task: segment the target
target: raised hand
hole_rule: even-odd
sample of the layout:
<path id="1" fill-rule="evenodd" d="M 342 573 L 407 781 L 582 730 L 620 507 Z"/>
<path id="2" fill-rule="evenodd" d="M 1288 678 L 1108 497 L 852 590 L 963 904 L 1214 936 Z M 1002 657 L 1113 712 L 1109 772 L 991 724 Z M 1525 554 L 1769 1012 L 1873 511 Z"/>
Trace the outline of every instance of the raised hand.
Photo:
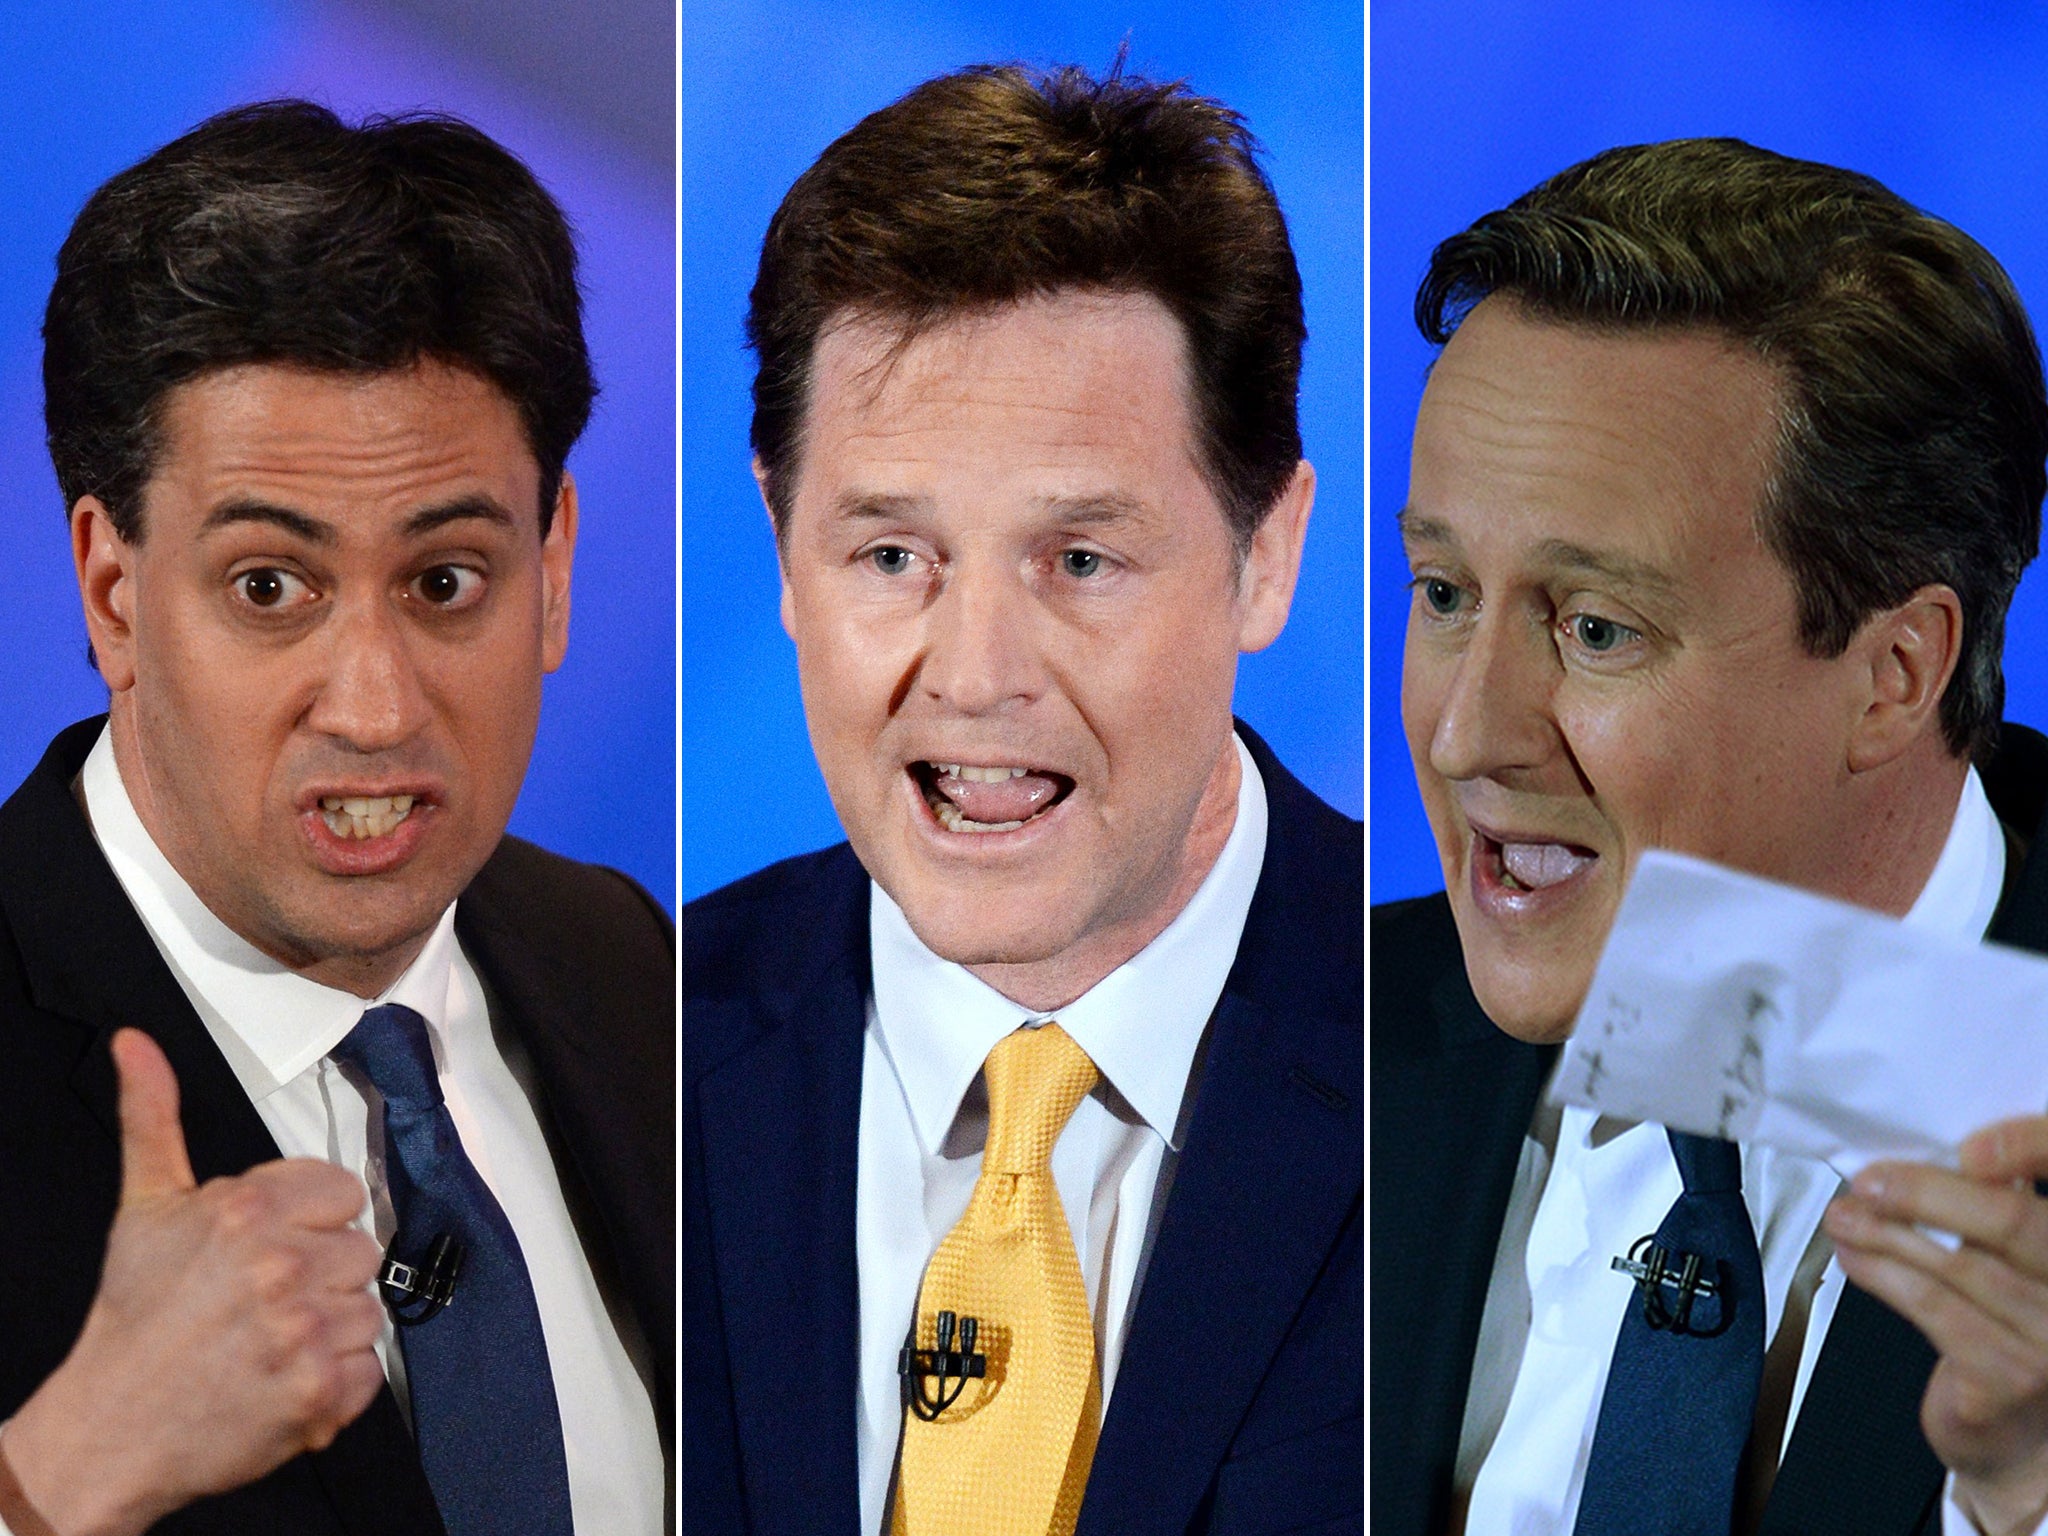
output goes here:
<path id="1" fill-rule="evenodd" d="M 1956 1474 L 1956 1500 L 1988 1536 L 2034 1531 L 2048 1511 L 2048 1202 L 2034 1192 L 2034 1180 L 2048 1178 L 2048 1117 L 2027 1117 L 1987 1126 L 1962 1145 L 1960 1173 L 1921 1164 L 1879 1163 L 1863 1171 L 1829 1209 L 1826 1225 L 1846 1275 L 1918 1326 L 1941 1355 L 1922 1403 L 1921 1425 L 1938 1457 Z M 1953 1251 L 1934 1241 L 1921 1227 L 1952 1233 L 1963 1240 Z"/>
<path id="2" fill-rule="evenodd" d="M 282 1160 L 196 1186 L 179 1120 L 177 1080 L 161 1051 L 144 1033 L 124 1028 L 111 1042 L 121 1091 L 122 1189 L 98 1292 L 72 1352 L 12 1419 L 1 1448 L 32 1505 L 63 1536 L 134 1532 L 198 1497 L 246 1484 L 301 1451 L 323 1447 L 371 1402 L 384 1379 L 373 1347 L 382 1323 L 382 1307 L 369 1289 L 382 1256 L 374 1240 L 352 1226 L 367 1200 L 363 1184 L 349 1172 L 315 1159 Z"/>

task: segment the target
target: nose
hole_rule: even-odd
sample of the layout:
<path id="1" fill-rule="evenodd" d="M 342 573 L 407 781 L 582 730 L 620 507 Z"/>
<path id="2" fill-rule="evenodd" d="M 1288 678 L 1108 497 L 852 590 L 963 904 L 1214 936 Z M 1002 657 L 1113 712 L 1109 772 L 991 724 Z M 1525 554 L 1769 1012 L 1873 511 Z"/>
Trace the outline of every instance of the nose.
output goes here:
<path id="1" fill-rule="evenodd" d="M 1555 755 L 1560 738 L 1553 712 L 1554 695 L 1562 667 L 1546 628 L 1529 617 L 1496 611 L 1482 613 L 1462 645 L 1446 654 L 1417 656 L 1417 641 L 1410 644 L 1410 668 L 1421 666 L 1430 677 L 1422 691 L 1426 709 L 1433 694 L 1434 718 L 1428 724 L 1427 750 L 1430 767 L 1447 781 L 1508 777 L 1540 766 Z"/>
<path id="2" fill-rule="evenodd" d="M 1031 701 L 1042 689 L 1044 677 L 1031 597 L 1019 572 L 1002 570 L 999 560 L 957 562 L 927 604 L 918 685 L 934 701 L 966 716 L 998 713 Z"/>
<path id="3" fill-rule="evenodd" d="M 388 750 L 407 742 L 422 728 L 430 709 L 403 620 L 390 603 L 365 593 L 360 601 L 339 606 L 327 625 L 324 673 L 306 717 L 306 724 L 353 750 L 368 753 Z"/>

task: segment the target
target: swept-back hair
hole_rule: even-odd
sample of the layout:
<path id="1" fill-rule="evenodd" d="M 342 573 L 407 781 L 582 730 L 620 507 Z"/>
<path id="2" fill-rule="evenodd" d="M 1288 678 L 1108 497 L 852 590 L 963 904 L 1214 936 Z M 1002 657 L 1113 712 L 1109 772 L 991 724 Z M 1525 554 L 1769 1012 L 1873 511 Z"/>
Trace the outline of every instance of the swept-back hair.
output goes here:
<path id="1" fill-rule="evenodd" d="M 2039 348 L 2014 287 L 1995 259 L 1960 229 L 1918 210 L 1866 175 L 1775 154 L 1732 139 L 1694 139 L 1610 150 L 1561 173 L 1437 247 L 1415 301 L 1416 322 L 1429 340 L 1442 345 L 1473 306 L 1493 293 L 1509 296 L 1532 317 L 1599 329 L 1706 327 L 1749 349 L 1781 381 L 1775 462 L 1758 515 L 1760 534 L 1793 580 L 1803 644 L 1818 656 L 1839 655 L 1862 623 L 1931 583 L 1951 586 L 1963 607 L 1963 656 L 1940 704 L 1945 739 L 1956 754 L 1989 749 L 2002 711 L 2004 618 L 2022 571 L 2038 550 L 2048 423 Z"/>

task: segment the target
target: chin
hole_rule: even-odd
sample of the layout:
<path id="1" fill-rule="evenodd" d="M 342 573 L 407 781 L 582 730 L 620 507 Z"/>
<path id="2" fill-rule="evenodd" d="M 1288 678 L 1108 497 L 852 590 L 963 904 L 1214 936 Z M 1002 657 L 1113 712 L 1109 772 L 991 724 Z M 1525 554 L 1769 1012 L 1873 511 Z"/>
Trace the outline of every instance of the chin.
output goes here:
<path id="1" fill-rule="evenodd" d="M 1057 956 L 1073 943 L 1072 922 L 1062 920 L 1061 913 L 1072 908 L 1031 898 L 1014 899 L 998 892 L 963 892 L 942 886 L 891 894 L 920 941 L 942 959 L 965 966 L 1037 964 Z"/>
<path id="2" fill-rule="evenodd" d="M 1591 980 L 1590 973 L 1563 978 L 1550 972 L 1532 974 L 1532 968 L 1475 954 L 1469 941 L 1465 947 L 1467 972 L 1473 991 L 1487 1017 L 1501 1030 L 1515 1039 L 1534 1044 L 1563 1043 L 1572 1033 Z"/>

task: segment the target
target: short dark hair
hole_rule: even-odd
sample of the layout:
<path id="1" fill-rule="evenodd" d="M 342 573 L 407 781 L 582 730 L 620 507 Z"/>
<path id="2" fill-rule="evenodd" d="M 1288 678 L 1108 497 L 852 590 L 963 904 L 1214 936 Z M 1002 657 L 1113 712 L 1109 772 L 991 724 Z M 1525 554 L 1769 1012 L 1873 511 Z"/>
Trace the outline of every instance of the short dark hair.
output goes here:
<path id="1" fill-rule="evenodd" d="M 1719 138 L 1614 148 L 1561 173 L 1437 247 L 1415 301 L 1416 321 L 1427 339 L 1443 345 L 1478 301 L 1502 293 L 1535 317 L 1599 329 L 1702 327 L 1747 347 L 1782 380 L 1775 462 L 1758 515 L 1760 535 L 1792 577 L 1803 644 L 1817 656 L 1839 655 L 1864 621 L 1933 582 L 1951 586 L 1962 604 L 1964 654 L 1941 702 L 1941 725 L 1951 751 L 1985 753 L 1994 741 L 2005 695 L 2001 664 L 2006 608 L 2039 542 L 2048 420 L 2039 349 L 2016 290 L 1995 259 L 1962 231 L 1911 206 L 1870 177 Z"/>
<path id="2" fill-rule="evenodd" d="M 955 316 L 1070 289 L 1151 294 L 1184 330 L 1193 427 L 1203 468 L 1241 551 L 1287 484 L 1301 456 L 1296 400 L 1304 328 L 1299 276 L 1282 215 L 1239 114 L 1184 87 L 1123 75 L 1120 64 L 1099 82 L 1077 67 L 1037 74 L 1020 66 L 978 66 L 934 79 L 866 118 L 828 147 L 786 194 L 765 237 L 745 328 L 758 360 L 751 437 L 779 530 L 786 524 L 801 447 L 813 350 L 825 325 L 848 318 L 883 320 L 907 338 Z"/>
<path id="3" fill-rule="evenodd" d="M 583 334 L 573 238 L 563 213 L 525 165 L 475 127 L 441 114 L 372 117 L 355 128 L 311 102 L 284 99 L 220 113 L 104 184 L 84 206 L 61 249 L 43 326 L 45 410 L 49 447 L 67 508 L 88 494 L 101 499 L 123 539 L 142 538 L 141 499 L 160 447 L 159 408 L 171 388 L 221 368 L 271 362 L 344 373 L 382 372 L 432 358 L 483 376 L 515 405 L 541 472 L 540 524 L 547 531 L 567 454 L 585 426 L 596 391 Z"/>

